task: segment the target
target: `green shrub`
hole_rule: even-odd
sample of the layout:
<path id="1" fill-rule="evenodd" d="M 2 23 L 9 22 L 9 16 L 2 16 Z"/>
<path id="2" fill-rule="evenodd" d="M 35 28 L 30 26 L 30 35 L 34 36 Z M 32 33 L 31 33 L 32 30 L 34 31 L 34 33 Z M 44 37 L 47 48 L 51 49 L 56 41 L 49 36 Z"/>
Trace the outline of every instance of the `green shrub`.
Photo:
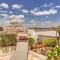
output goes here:
<path id="1" fill-rule="evenodd" d="M 42 41 L 42 45 L 43 44 L 46 46 L 55 46 L 57 44 L 57 40 L 53 38 L 46 38 Z"/>
<path id="2" fill-rule="evenodd" d="M 33 37 L 29 37 L 28 39 L 28 43 L 29 45 L 33 45 L 34 43 L 34 38 Z"/>
<path id="3" fill-rule="evenodd" d="M 16 34 L 4 34 L 0 36 L 0 47 L 11 46 L 16 46 L 17 43 Z"/>
<path id="4" fill-rule="evenodd" d="M 47 56 L 47 60 L 51 60 L 53 57 L 53 60 L 58 59 L 56 60 L 60 60 L 60 46 L 56 45 L 58 46 L 54 47 L 51 51 L 48 51 Z"/>

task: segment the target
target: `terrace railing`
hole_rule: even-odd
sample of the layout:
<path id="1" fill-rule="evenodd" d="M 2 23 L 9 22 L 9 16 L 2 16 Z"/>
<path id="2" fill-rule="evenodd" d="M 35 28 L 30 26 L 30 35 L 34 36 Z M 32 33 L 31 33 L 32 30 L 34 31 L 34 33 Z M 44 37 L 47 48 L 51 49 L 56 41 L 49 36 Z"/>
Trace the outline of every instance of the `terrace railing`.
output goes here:
<path id="1" fill-rule="evenodd" d="M 51 36 L 39 35 L 38 36 L 37 41 L 40 42 L 46 38 L 50 39 L 50 38 L 54 39 L 53 38 L 58 40 L 58 44 L 59 42 L 59 37 Z"/>

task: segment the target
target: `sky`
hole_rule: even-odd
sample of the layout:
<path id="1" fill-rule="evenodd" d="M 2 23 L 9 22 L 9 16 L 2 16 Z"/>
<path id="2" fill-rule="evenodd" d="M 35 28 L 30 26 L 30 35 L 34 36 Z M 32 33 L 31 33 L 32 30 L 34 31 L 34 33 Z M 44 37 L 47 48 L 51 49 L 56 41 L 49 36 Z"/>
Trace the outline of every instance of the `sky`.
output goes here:
<path id="1" fill-rule="evenodd" d="M 19 21 L 17 22 L 27 25 L 25 26 L 32 25 L 44 27 L 57 26 L 60 24 L 60 0 L 0 0 L 0 26 L 3 26 L 9 24 L 9 21 L 13 18 L 15 17 L 16 19 L 16 21 Z"/>

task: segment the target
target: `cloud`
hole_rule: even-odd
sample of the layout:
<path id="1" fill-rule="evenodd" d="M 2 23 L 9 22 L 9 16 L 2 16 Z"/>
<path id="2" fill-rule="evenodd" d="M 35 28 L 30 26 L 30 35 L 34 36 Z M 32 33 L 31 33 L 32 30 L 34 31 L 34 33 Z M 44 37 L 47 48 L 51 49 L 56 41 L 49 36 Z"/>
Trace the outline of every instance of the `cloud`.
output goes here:
<path id="1" fill-rule="evenodd" d="M 8 15 L 8 14 L 0 14 L 0 16 L 1 18 L 0 18 L 0 20 L 2 20 L 4 25 L 6 25 L 13 21 L 13 22 L 23 23 L 25 20 L 24 20 L 24 15 Z M 2 17 L 1 17 L 2 16 Z"/>
<path id="2" fill-rule="evenodd" d="M 50 22 L 52 21 L 47 21 L 42 23 L 48 24 L 52 23 Z"/>
<path id="3" fill-rule="evenodd" d="M 13 14 L 13 12 L 11 11 L 8 12 L 11 14 Z"/>
<path id="4" fill-rule="evenodd" d="M 10 15 L 9 19 L 10 18 L 16 18 L 16 19 L 20 18 L 20 19 L 24 18 L 24 15 Z"/>
<path id="5" fill-rule="evenodd" d="M 7 11 L 1 10 L 0 9 L 0 13 L 7 13 Z"/>
<path id="6" fill-rule="evenodd" d="M 56 5 L 52 2 L 48 4 L 46 3 L 42 5 L 41 6 L 41 7 L 46 8 L 56 8 L 54 9 L 59 8 L 60 8 L 60 5 Z"/>
<path id="7" fill-rule="evenodd" d="M 55 4 L 52 2 L 51 3 L 47 5 L 50 7 Z"/>
<path id="8" fill-rule="evenodd" d="M 33 23 L 36 21 L 34 20 L 29 21 L 32 23 Z"/>
<path id="9" fill-rule="evenodd" d="M 0 14 L 1 18 L 6 19 L 4 18 L 13 19 L 18 19 L 16 20 L 20 19 L 22 19 L 20 20 L 24 19 L 24 15 L 12 15 L 4 14 Z"/>
<path id="10" fill-rule="evenodd" d="M 43 7 L 47 7 L 49 5 L 45 4 L 43 5 L 41 6 Z"/>
<path id="11" fill-rule="evenodd" d="M 5 17 L 3 18 L 8 18 L 10 16 L 7 14 L 0 14 L 0 16 Z"/>
<path id="12" fill-rule="evenodd" d="M 25 9 L 23 9 L 22 12 L 25 13 L 29 13 L 29 11 Z"/>
<path id="13" fill-rule="evenodd" d="M 9 16 L 6 14 L 1 14 L 1 16 Z"/>
<path id="14" fill-rule="evenodd" d="M 41 25 L 51 24 L 51 21 L 44 21 L 46 22 L 42 22 Z"/>
<path id="15" fill-rule="evenodd" d="M 11 20 L 14 19 L 13 21 L 17 21 L 21 23 L 24 22 L 24 15 L 10 15 L 9 17 Z"/>
<path id="16" fill-rule="evenodd" d="M 1 20 L 0 22 L 2 26 L 5 26 L 5 21 L 8 21 L 9 19 L 8 19 L 9 18 L 9 15 L 7 14 L 2 13 L 0 14 L 0 20 Z M 7 25 L 7 22 L 6 25 Z M 2 21 L 2 22 L 1 22 Z"/>
<path id="17" fill-rule="evenodd" d="M 37 16 L 46 15 L 51 15 L 52 14 L 53 15 L 57 13 L 57 10 L 55 9 L 50 9 L 48 10 L 39 11 L 31 10 L 31 12 L 32 14 Z"/>
<path id="18" fill-rule="evenodd" d="M 50 14 L 56 14 L 57 12 L 57 10 L 55 9 L 51 9 L 49 10 Z"/>
<path id="19" fill-rule="evenodd" d="M 44 8 L 49 7 L 50 7 L 55 3 L 52 2 L 48 4 L 46 4 L 46 3 L 41 6 L 42 7 L 46 7 Z"/>
<path id="20" fill-rule="evenodd" d="M 0 6 L 1 8 L 5 8 L 5 9 L 9 8 L 8 4 L 4 3 L 1 3 Z"/>
<path id="21" fill-rule="evenodd" d="M 33 11 L 39 11 L 40 10 L 39 7 L 37 7 L 33 9 L 35 10 Z"/>
<path id="22" fill-rule="evenodd" d="M 23 5 L 15 4 L 13 4 L 12 7 L 14 9 L 19 9 L 23 7 Z"/>
<path id="23" fill-rule="evenodd" d="M 36 20 L 31 20 L 28 22 L 35 23 L 41 23 Z"/>
<path id="24" fill-rule="evenodd" d="M 60 8 L 60 5 L 57 5 L 56 8 Z"/>
<path id="25" fill-rule="evenodd" d="M 5 26 L 8 25 L 11 21 L 14 21 L 14 22 L 17 21 L 18 23 L 23 23 L 25 20 L 24 20 L 24 15 L 15 15 L 15 14 L 14 15 L 9 15 L 5 13 L 2 13 L 0 14 L 0 20 L 1 20 L 0 23 L 1 23 L 2 20 L 2 24 L 0 25 Z M 3 25 L 2 24 L 3 24 Z"/>
<path id="26" fill-rule="evenodd" d="M 24 15 L 16 15 L 16 18 L 24 18 Z"/>

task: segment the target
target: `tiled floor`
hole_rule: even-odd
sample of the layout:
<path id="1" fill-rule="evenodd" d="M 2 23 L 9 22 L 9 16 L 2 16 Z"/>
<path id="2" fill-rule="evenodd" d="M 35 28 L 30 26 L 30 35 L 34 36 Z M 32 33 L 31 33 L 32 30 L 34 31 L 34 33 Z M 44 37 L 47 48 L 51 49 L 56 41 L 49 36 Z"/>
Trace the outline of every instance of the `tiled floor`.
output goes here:
<path id="1" fill-rule="evenodd" d="M 28 56 L 28 60 L 46 60 L 46 57 L 44 55 L 38 54 L 32 51 L 30 51 Z"/>
<path id="2" fill-rule="evenodd" d="M 2 56 L 1 55 L 0 60 L 9 60 L 11 57 L 11 55 L 7 55 L 6 56 Z"/>
<path id="3" fill-rule="evenodd" d="M 28 60 L 46 60 L 46 57 L 44 55 L 38 54 L 32 51 L 29 51 L 28 58 Z M 10 59 L 12 55 L 10 54 L 7 55 L 3 56 L 5 55 L 1 56 L 0 55 L 0 60 L 10 60 Z"/>

